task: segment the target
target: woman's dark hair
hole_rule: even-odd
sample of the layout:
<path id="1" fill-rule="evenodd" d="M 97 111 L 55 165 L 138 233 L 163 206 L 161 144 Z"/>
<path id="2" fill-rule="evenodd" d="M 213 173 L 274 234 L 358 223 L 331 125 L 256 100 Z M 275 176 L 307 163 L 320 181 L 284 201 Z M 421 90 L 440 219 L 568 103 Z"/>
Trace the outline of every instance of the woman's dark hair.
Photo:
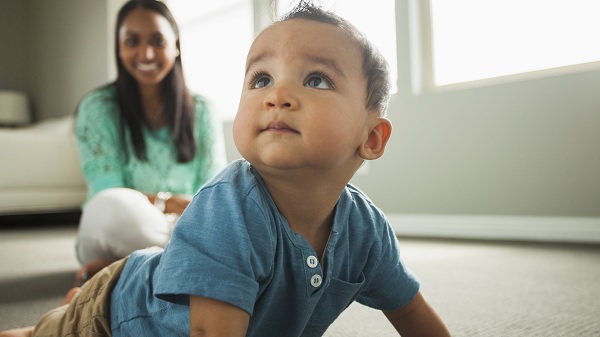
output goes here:
<path id="1" fill-rule="evenodd" d="M 156 0 L 131 0 L 122 7 L 118 14 L 115 31 L 115 51 L 117 67 L 117 78 L 115 82 L 117 94 L 117 100 L 120 110 L 121 129 L 120 133 L 124 152 L 128 159 L 128 152 L 126 138 L 126 129 L 130 134 L 130 140 L 137 158 L 143 161 L 147 161 L 146 146 L 143 136 L 142 127 L 147 122 L 142 105 L 137 81 L 127 72 L 119 56 L 120 52 L 119 39 L 119 30 L 125 19 L 134 9 L 142 8 L 154 11 L 166 18 L 171 25 L 177 40 L 177 45 L 179 49 L 179 30 L 176 22 L 172 14 L 165 4 Z M 196 153 L 196 144 L 194 140 L 194 104 L 193 99 L 185 83 L 180 54 L 176 59 L 172 69 L 163 80 L 162 86 L 162 99 L 165 115 L 172 139 L 177 149 L 177 162 L 187 162 L 193 159 Z"/>
<path id="2" fill-rule="evenodd" d="M 328 24 L 338 27 L 345 31 L 358 45 L 362 52 L 363 62 L 362 67 L 363 75 L 366 80 L 366 107 L 368 111 L 377 110 L 381 116 L 386 115 L 387 107 L 389 102 L 391 85 L 389 65 L 378 49 L 369 41 L 365 35 L 361 32 L 351 23 L 345 19 L 334 13 L 323 9 L 319 6 L 314 4 L 309 0 L 300 0 L 298 4 L 281 18 L 277 21 L 284 21 L 294 19 L 306 19 Z"/>

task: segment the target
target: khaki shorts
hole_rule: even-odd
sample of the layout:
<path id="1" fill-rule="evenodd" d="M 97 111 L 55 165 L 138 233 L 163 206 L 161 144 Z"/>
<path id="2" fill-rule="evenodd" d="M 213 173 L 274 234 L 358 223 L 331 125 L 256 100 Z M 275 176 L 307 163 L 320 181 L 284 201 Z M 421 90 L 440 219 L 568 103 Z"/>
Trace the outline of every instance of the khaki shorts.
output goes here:
<path id="1" fill-rule="evenodd" d="M 35 337 L 81 337 L 85 336 L 102 337 L 112 337 L 110 312 L 112 291 L 117 283 L 127 259 L 126 258 L 115 262 L 102 270 L 84 284 L 80 291 L 73 299 L 70 304 L 64 305 L 53 310 L 44 315 L 36 326 L 33 335 Z"/>

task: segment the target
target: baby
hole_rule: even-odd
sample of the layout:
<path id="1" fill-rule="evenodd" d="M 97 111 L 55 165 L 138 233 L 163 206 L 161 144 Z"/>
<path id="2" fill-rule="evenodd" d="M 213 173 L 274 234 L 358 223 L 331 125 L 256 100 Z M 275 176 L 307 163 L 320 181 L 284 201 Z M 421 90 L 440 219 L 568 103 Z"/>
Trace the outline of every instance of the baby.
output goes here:
<path id="1" fill-rule="evenodd" d="M 235 144 L 244 159 L 233 162 L 200 190 L 181 217 L 166 248 L 138 251 L 106 268 L 85 284 L 70 303 L 47 314 L 36 327 L 18 331 L 19 335 L 64 336 L 76 331 L 78 336 L 132 336 L 321 336 L 342 311 L 354 301 L 381 310 L 401 336 L 451 336 L 444 324 L 419 292 L 419 283 L 400 258 L 396 237 L 382 212 L 349 181 L 365 160 L 374 160 L 383 155 L 392 127 L 385 115 L 390 87 L 387 64 L 382 57 L 353 25 L 338 16 L 307 3 L 302 2 L 281 20 L 265 29 L 252 44 L 247 58 L 245 80 L 233 129 Z"/>

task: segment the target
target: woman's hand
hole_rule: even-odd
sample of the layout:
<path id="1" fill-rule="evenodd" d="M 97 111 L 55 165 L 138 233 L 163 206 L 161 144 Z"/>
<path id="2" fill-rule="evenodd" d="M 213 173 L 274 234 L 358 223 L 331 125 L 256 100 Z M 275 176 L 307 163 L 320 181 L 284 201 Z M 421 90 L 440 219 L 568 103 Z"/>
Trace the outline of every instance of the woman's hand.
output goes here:
<path id="1" fill-rule="evenodd" d="M 190 197 L 186 195 L 174 195 L 166 201 L 165 206 L 165 212 L 163 213 L 174 213 L 180 216 L 191 201 L 191 197 Z"/>
<path id="2" fill-rule="evenodd" d="M 188 195 L 172 195 L 165 201 L 165 205 L 163 213 L 167 214 L 172 213 L 180 216 L 191 201 L 192 197 Z M 157 194 L 146 194 L 150 203 L 154 205 L 156 204 Z"/>

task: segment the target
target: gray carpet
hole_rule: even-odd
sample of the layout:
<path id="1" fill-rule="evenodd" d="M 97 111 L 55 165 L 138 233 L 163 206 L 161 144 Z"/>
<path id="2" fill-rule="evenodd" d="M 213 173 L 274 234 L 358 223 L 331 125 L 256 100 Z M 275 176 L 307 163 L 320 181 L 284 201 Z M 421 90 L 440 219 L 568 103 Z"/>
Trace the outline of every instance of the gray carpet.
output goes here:
<path id="1" fill-rule="evenodd" d="M 421 279 L 422 291 L 446 322 L 455 337 L 479 336 L 538 336 L 583 337 L 600 336 L 600 247 L 588 245 L 537 244 L 415 239 L 400 238 L 401 250 L 407 263 Z M 33 324 L 42 313 L 58 305 L 71 285 L 78 265 L 73 252 L 75 225 L 55 225 L 42 227 L 16 226 L 0 228 L 0 330 Z M 397 335 L 381 313 L 354 303 L 328 331 L 325 336 L 384 337 Z"/>

